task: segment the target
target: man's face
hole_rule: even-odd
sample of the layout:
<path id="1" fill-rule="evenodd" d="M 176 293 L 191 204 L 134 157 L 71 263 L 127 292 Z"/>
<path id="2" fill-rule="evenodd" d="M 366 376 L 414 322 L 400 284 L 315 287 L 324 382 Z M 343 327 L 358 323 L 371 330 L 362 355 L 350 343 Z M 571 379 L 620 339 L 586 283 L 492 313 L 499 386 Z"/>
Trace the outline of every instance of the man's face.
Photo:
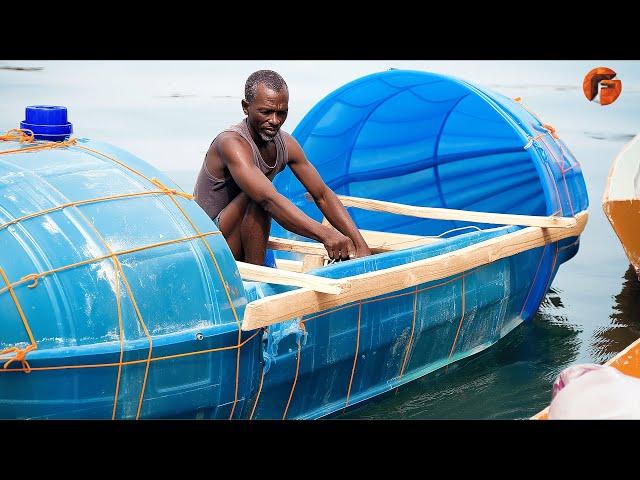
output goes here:
<path id="1" fill-rule="evenodd" d="M 243 100 L 242 104 L 244 112 L 248 117 L 248 121 L 250 125 L 258 134 L 263 141 L 267 142 L 273 139 L 285 121 L 288 113 L 288 90 L 284 87 L 279 93 L 264 86 L 261 82 L 257 87 L 255 99 L 250 103 Z"/>

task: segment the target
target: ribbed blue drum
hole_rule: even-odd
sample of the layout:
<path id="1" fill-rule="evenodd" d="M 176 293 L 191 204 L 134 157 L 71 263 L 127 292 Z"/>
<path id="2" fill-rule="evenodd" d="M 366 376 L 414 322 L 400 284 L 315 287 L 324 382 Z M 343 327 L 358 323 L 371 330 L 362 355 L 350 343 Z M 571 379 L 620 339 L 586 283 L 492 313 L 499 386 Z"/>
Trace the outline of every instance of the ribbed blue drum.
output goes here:
<path id="1" fill-rule="evenodd" d="M 227 243 L 208 216 L 164 174 L 124 150 L 103 143 L 80 139 L 69 144 L 0 142 L 0 319 L 0 350 L 4 352 L 0 373 L 0 418 L 225 418 L 244 415 L 245 401 L 259 373 L 260 338 L 239 331 L 246 299 L 245 290 Z"/>

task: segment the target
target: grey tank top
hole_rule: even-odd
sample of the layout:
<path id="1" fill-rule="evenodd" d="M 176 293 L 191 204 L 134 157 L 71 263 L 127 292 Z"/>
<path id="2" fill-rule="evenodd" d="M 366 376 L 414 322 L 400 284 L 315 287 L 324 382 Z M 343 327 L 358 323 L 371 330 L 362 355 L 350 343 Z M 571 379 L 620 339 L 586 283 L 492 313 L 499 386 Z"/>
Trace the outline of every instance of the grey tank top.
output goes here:
<path id="1" fill-rule="evenodd" d="M 196 181 L 194 192 L 194 199 L 207 214 L 213 219 L 239 194 L 241 190 L 225 167 L 224 178 L 218 178 L 212 175 L 206 167 L 206 155 Z M 271 182 L 276 174 L 283 170 L 288 162 L 288 152 L 280 130 L 274 138 L 276 149 L 276 160 L 273 169 L 264 161 L 250 134 L 246 117 L 241 123 L 231 126 L 222 132 L 236 132 L 250 144 L 252 152 L 253 162 Z"/>

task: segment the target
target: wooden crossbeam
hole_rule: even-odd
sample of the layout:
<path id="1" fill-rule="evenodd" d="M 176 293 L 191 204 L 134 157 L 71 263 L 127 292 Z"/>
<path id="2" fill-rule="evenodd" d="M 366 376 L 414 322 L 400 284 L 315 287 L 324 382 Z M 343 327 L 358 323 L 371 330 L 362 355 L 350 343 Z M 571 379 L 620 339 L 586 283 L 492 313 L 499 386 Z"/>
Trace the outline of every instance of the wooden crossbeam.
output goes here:
<path id="1" fill-rule="evenodd" d="M 328 256 L 326 249 L 321 243 L 308 241 L 310 242 L 280 238 L 270 236 L 267 244 L 267 248 L 275 250 L 285 251 L 316 255 Z"/>
<path id="2" fill-rule="evenodd" d="M 396 203 L 341 195 L 337 195 L 344 206 L 422 218 L 446 220 L 453 220 L 494 224 L 529 226 L 548 228 L 568 228 L 576 225 L 576 219 L 571 217 L 539 216 L 493 213 L 430 207 L 412 206 Z"/>
<path id="3" fill-rule="evenodd" d="M 359 230 L 372 253 L 379 253 L 399 250 L 434 243 L 442 240 L 439 238 L 393 233 L 364 230 Z M 275 250 L 294 252 L 310 255 L 317 255 L 328 258 L 327 252 L 323 245 L 317 242 L 293 240 L 270 236 L 266 247 Z"/>
<path id="4" fill-rule="evenodd" d="M 303 263 L 302 261 L 283 259 L 276 259 L 275 261 L 278 269 L 284 270 L 301 273 L 303 272 Z"/>
<path id="5" fill-rule="evenodd" d="M 236 262 L 241 276 L 243 280 L 258 281 L 283 285 L 303 287 L 309 290 L 329 294 L 340 294 L 347 284 L 338 284 L 338 280 L 329 279 L 306 274 L 266 267 L 238 261 Z"/>

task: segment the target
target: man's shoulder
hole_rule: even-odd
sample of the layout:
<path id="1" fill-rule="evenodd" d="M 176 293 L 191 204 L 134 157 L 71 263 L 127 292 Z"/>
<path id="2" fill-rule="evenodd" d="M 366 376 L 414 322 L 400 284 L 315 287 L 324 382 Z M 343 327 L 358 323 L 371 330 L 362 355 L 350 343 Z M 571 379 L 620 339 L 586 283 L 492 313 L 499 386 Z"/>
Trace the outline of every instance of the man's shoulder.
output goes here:
<path id="1" fill-rule="evenodd" d="M 300 146 L 297 140 L 290 134 L 284 131 L 280 130 L 282 140 L 287 146 L 289 150 L 293 147 L 295 148 Z"/>
<path id="2" fill-rule="evenodd" d="M 295 139 L 294 138 L 292 135 L 285 131 L 281 129 L 279 132 L 281 136 L 281 137 L 285 142 L 289 142 Z"/>
<path id="3" fill-rule="evenodd" d="M 250 148 L 245 139 L 237 132 L 230 130 L 225 130 L 216 137 L 212 143 L 210 148 L 214 148 L 223 153 L 237 150 L 238 148 L 245 150 Z"/>

